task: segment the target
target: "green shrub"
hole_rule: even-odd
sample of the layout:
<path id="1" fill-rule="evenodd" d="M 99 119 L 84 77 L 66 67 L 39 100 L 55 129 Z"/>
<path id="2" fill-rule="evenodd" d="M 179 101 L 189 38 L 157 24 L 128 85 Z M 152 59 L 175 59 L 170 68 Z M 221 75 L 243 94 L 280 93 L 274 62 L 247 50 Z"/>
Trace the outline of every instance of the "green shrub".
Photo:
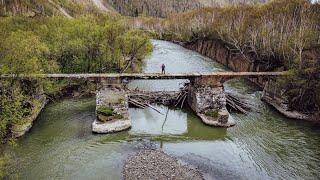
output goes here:
<path id="1" fill-rule="evenodd" d="M 114 109 L 109 107 L 104 106 L 100 106 L 99 108 L 98 106 L 97 113 L 100 114 L 107 116 L 113 116 L 114 114 Z"/>
<path id="2" fill-rule="evenodd" d="M 8 156 L 6 155 L 0 154 L 0 179 L 5 179 L 6 176 L 8 172 L 8 168 L 9 160 L 10 160 Z"/>
<path id="3" fill-rule="evenodd" d="M 123 115 L 119 114 L 120 113 L 115 112 L 113 108 L 105 106 L 100 106 L 97 110 L 97 114 L 103 115 L 101 116 L 98 115 L 98 117 L 99 121 L 104 122 L 105 122 L 116 119 L 123 119 Z"/>
<path id="4" fill-rule="evenodd" d="M 219 114 L 219 111 L 217 110 L 210 110 L 206 112 L 205 111 L 205 115 L 210 117 L 217 118 Z"/>

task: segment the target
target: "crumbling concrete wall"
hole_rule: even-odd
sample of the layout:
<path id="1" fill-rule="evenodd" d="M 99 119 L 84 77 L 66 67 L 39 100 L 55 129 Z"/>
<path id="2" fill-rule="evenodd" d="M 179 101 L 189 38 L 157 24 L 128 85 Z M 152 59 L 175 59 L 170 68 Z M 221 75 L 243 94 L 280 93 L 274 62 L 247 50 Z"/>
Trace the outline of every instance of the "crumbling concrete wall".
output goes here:
<path id="1" fill-rule="evenodd" d="M 213 78 L 204 80 L 199 78 L 192 81 L 189 88 L 188 99 L 188 104 L 192 109 L 201 119 L 205 124 L 213 126 L 222 127 L 229 127 L 235 124 L 231 118 L 229 117 L 229 113 L 226 108 L 226 98 L 223 87 L 220 82 L 221 79 L 217 78 Z M 210 112 L 216 112 L 214 113 L 208 113 Z"/>

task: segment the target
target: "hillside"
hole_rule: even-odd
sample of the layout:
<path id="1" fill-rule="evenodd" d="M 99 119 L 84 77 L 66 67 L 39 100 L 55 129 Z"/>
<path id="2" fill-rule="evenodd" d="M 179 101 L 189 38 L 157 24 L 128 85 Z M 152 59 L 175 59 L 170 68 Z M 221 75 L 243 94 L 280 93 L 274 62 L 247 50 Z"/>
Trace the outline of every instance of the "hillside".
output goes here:
<path id="1" fill-rule="evenodd" d="M 106 4 L 113 6 L 113 8 L 117 10 L 120 14 L 128 16 L 145 16 L 162 17 L 166 17 L 173 13 L 179 13 L 188 11 L 205 7 L 222 6 L 229 4 L 233 4 L 242 3 L 246 4 L 251 3 L 263 3 L 268 1 L 266 0 L 104 0 Z"/>
<path id="2" fill-rule="evenodd" d="M 126 16 L 143 16 L 166 17 L 173 13 L 184 12 L 210 6 L 223 6 L 227 4 L 242 3 L 251 3 L 264 2 L 267 0 L 194 0 L 196 1 L 188 0 L 0 0 L 0 16 L 6 16 L 19 15 L 31 17 L 38 16 L 58 16 L 75 17 L 83 14 L 94 13 L 92 14 L 107 13 L 113 13 L 117 12 Z"/>
<path id="3" fill-rule="evenodd" d="M 0 0 L 0 16 L 6 16 L 19 15 L 32 17 L 35 16 L 58 16 L 60 15 L 68 17 L 72 17 L 77 16 L 83 14 L 92 13 L 96 13 L 113 12 L 112 8 L 104 6 L 101 0 L 9 0 L 11 1 L 5 0 Z"/>
<path id="4" fill-rule="evenodd" d="M 196 1 L 184 0 L 128 0 L 105 0 L 108 4 L 112 5 L 120 14 L 128 16 L 147 16 L 162 17 L 166 17 L 172 13 L 183 12 L 202 7 L 203 6 L 200 2 Z"/>
<path id="5" fill-rule="evenodd" d="M 270 1 L 268 0 L 198 0 L 198 2 L 202 4 L 204 6 L 211 6 L 209 7 L 216 6 L 223 6 L 229 4 L 235 4 L 240 3 L 247 4 L 264 3 Z"/>

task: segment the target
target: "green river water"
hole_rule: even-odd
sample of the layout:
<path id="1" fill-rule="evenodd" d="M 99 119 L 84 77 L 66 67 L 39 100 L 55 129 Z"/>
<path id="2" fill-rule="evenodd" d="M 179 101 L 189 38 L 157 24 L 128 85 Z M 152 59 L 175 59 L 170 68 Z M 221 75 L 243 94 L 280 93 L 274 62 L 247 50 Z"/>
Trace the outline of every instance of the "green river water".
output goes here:
<path id="1" fill-rule="evenodd" d="M 246 96 L 259 108 L 259 112 L 251 112 L 247 115 L 231 113 L 232 118 L 237 122 L 236 126 L 228 129 L 205 126 L 189 109 L 169 109 L 168 120 L 164 123 L 166 117 L 150 109 L 130 109 L 130 115 L 133 126 L 129 131 L 116 134 L 104 135 L 96 135 L 91 133 L 91 124 L 95 118 L 95 98 L 79 99 L 66 99 L 48 105 L 40 115 L 31 131 L 17 142 L 17 146 L 5 146 L 1 150 L 11 158 L 9 179 L 28 179 L 32 180 L 43 179 L 121 179 L 122 167 L 125 159 L 131 154 L 143 148 L 161 148 L 167 153 L 190 165 L 198 168 L 203 174 L 206 179 L 320 179 L 320 130 L 310 124 L 285 118 L 260 100 L 261 92 L 246 80 L 234 79 L 225 84 L 226 91 Z M 159 72 L 161 64 L 165 62 L 167 72 L 198 72 L 225 71 L 224 67 L 207 58 L 169 42 L 154 40 L 154 51 L 150 57 L 146 59 L 143 71 L 148 72 Z M 182 80 L 165 80 L 163 81 L 135 81 L 130 83 L 130 87 L 153 91 L 162 89 L 173 90 L 178 88 Z M 156 106 L 160 110 L 165 113 L 168 107 Z"/>

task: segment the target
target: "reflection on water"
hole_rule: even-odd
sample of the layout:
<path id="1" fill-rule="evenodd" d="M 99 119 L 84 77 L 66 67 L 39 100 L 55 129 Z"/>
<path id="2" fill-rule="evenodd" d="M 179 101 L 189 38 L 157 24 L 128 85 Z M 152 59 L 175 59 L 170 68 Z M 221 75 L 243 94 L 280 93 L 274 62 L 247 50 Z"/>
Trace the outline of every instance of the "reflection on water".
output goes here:
<path id="1" fill-rule="evenodd" d="M 215 140 L 219 139 L 221 140 L 227 137 L 227 130 L 224 128 L 214 128 L 204 125 L 199 119 L 196 115 L 194 115 L 190 109 L 184 109 L 182 110 L 169 108 L 168 114 L 166 120 L 166 114 L 169 107 L 161 106 L 154 106 L 161 112 L 164 114 L 159 114 L 159 113 L 150 108 L 146 109 L 136 109 L 134 108 L 130 109 L 130 115 L 133 123 L 132 128 L 128 133 L 135 136 L 143 136 L 150 135 L 156 138 L 158 138 L 153 136 L 160 136 L 166 139 L 165 136 L 170 135 L 167 137 L 174 137 L 175 140 L 183 140 L 187 139 L 198 140 L 198 139 L 205 140 Z M 175 136 L 169 136 L 174 134 Z"/>
<path id="2" fill-rule="evenodd" d="M 130 109 L 130 118 L 132 119 L 133 123 L 130 133 L 135 134 L 152 134 L 156 135 L 171 134 L 177 135 L 179 134 L 183 134 L 187 132 L 187 113 L 185 113 L 180 110 L 169 109 L 163 106 L 155 106 L 155 108 L 160 110 L 161 114 L 150 108 L 146 109 L 133 109 L 135 108 Z"/>
<path id="3" fill-rule="evenodd" d="M 95 117 L 95 98 L 83 99 L 68 99 L 49 105 L 41 114 L 31 131 L 17 142 L 17 147 L 1 147 L 0 149 L 10 155 L 13 160 L 11 167 L 10 178 L 27 179 L 120 179 L 124 159 L 130 154 L 144 146 L 162 148 L 167 152 L 199 168 L 204 174 L 207 179 L 316 179 L 320 177 L 320 130 L 303 122 L 286 119 L 260 100 L 261 93 L 251 84 L 244 80 L 235 79 L 227 82 L 225 86 L 226 91 L 245 96 L 260 110 L 246 115 L 230 113 L 237 123 L 235 127 L 227 129 L 221 128 L 214 128 L 206 126 L 188 109 L 169 109 L 167 121 L 164 116 L 151 109 L 130 109 L 133 126 L 131 130 L 117 134 L 103 135 L 95 135 L 91 133 L 91 124 Z M 165 63 L 167 67 L 167 72 L 195 72 L 224 71 L 222 67 L 208 59 L 174 44 L 162 41 L 153 41 L 156 47 L 154 53 L 147 60 L 144 68 L 145 72 L 153 72 L 160 71 L 160 64 Z M 179 81 L 172 80 L 170 81 L 135 81 L 130 84 L 131 88 L 138 87 L 145 90 L 174 89 L 179 88 Z M 155 107 L 165 114 L 168 108 L 164 106 Z"/>

